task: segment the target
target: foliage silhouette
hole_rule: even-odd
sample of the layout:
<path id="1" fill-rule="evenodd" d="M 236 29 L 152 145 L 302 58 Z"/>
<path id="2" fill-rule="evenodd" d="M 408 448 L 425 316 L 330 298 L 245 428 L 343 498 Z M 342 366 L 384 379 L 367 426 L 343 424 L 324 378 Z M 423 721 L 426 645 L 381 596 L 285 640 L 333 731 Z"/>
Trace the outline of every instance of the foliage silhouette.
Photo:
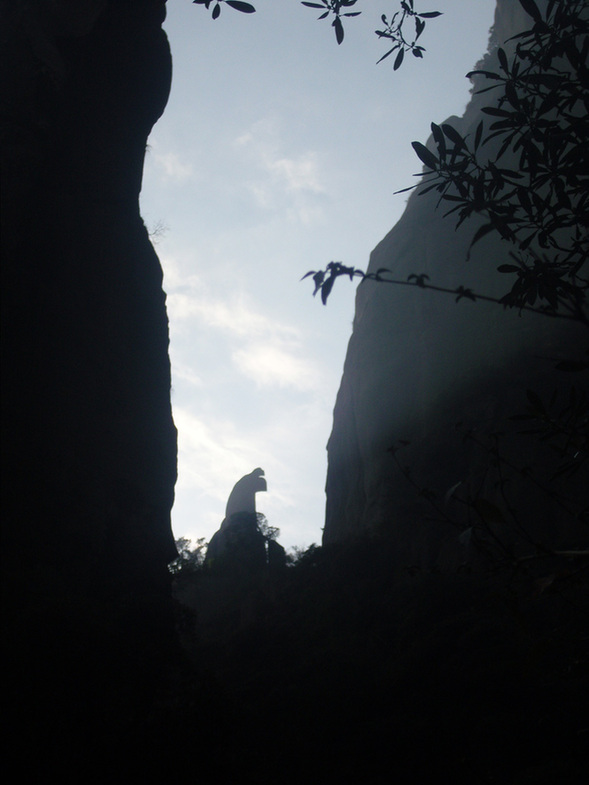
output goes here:
<path id="1" fill-rule="evenodd" d="M 246 2 L 242 2 L 241 0 L 191 0 L 195 4 L 204 5 L 207 10 L 209 9 L 213 1 L 214 3 L 212 13 L 212 19 L 214 20 L 218 18 L 221 12 L 221 4 L 223 3 L 237 11 L 248 14 L 254 13 L 256 9 L 250 4 Z"/>
<path id="2" fill-rule="evenodd" d="M 377 37 L 388 42 L 391 47 L 378 61 L 378 64 L 396 52 L 393 68 L 395 71 L 400 67 L 407 52 L 411 52 L 415 58 L 422 58 L 426 48 L 416 43 L 426 28 L 426 20 L 442 15 L 439 11 L 417 12 L 414 8 L 414 0 L 401 0 L 399 11 L 395 12 L 389 20 L 385 14 L 379 17 L 384 29 L 374 31 Z M 345 35 L 342 19 L 358 16 L 363 12 L 346 10 L 356 6 L 358 0 L 319 0 L 319 2 L 301 2 L 304 6 L 322 11 L 318 20 L 332 18 L 331 26 L 333 27 L 337 43 L 342 44 Z M 212 6 L 212 20 L 219 18 L 222 3 L 240 12 L 250 14 L 256 10 L 251 4 L 237 0 L 193 0 L 194 4 L 203 5 L 207 10 Z M 403 27 L 409 19 L 413 19 L 415 28 L 413 36 L 405 36 Z"/>
<path id="3" fill-rule="evenodd" d="M 172 575 L 191 573 L 197 572 L 204 564 L 205 555 L 207 546 L 205 538 L 201 538 L 197 539 L 195 548 L 191 547 L 191 539 L 182 537 L 175 541 L 176 546 L 178 553 L 178 557 L 169 564 L 168 568 Z"/>
<path id="4" fill-rule="evenodd" d="M 534 22 L 531 28 L 513 37 L 518 40 L 511 63 L 502 47 L 498 51 L 500 73 L 479 70 L 468 73 L 496 83 L 477 92 L 500 91 L 496 104 L 482 108 L 493 121 L 486 133 L 484 120 L 479 123 L 473 138 L 463 137 L 451 124 L 431 125 L 437 155 L 418 141 L 411 144 L 426 169 L 420 176 L 424 182 L 402 190 L 417 188 L 420 195 L 436 190 L 440 201 L 452 204 L 446 215 L 458 213 L 457 227 L 474 214 L 483 215 L 488 221 L 478 228 L 471 241 L 470 248 L 489 232 L 496 232 L 515 249 L 509 253 L 515 263 L 498 265 L 499 274 L 516 276 L 509 292 L 497 299 L 461 287 L 451 290 L 425 283 L 426 275 L 412 275 L 413 285 L 454 293 L 458 298 L 483 299 L 509 307 L 572 319 L 589 326 L 586 310 L 586 294 L 589 283 L 585 268 L 589 246 L 589 200 L 587 184 L 589 165 L 586 141 L 589 135 L 589 73 L 587 67 L 589 21 L 583 0 L 549 1 L 544 18 L 532 0 L 518 0 Z M 323 270 L 309 272 L 325 305 L 337 278 L 344 275 L 400 285 L 408 283 L 387 278 L 385 268 L 371 275 L 334 261 Z M 517 170 L 502 166 L 501 159 L 507 151 L 518 158 Z M 485 157 L 483 148 L 491 142 L 500 143 L 499 149 Z"/>
<path id="5" fill-rule="evenodd" d="M 360 538 L 346 545 L 309 548 L 292 568 L 266 583 L 260 610 L 227 636 L 225 628 L 202 644 L 198 617 L 194 622 L 193 655 L 213 688 L 224 703 L 230 729 L 222 734 L 221 755 L 206 757 L 216 767 L 234 758 L 238 766 L 246 759 L 251 782 L 300 782 L 309 773 L 309 757 L 292 753 L 292 733 L 301 747 L 313 749 L 313 774 L 327 784 L 358 779 L 371 785 L 383 782 L 383 766 L 404 781 L 434 781 L 441 767 L 453 783 L 500 782 L 550 782 L 555 760 L 562 763 L 563 781 L 573 781 L 583 765 L 584 685 L 583 619 L 576 606 L 588 608 L 577 561 L 521 563 L 517 568 L 483 577 L 462 569 L 451 574 L 425 573 L 414 567 L 394 571 L 395 542 Z M 194 718 L 203 713 L 197 703 Z M 422 755 L 425 739 L 429 755 Z"/>

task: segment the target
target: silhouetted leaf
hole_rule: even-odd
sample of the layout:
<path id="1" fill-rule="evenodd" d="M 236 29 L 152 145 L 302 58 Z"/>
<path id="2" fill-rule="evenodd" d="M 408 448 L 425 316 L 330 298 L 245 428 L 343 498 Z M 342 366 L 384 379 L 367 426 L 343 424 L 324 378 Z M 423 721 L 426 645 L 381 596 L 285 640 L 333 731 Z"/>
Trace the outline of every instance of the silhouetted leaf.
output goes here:
<path id="1" fill-rule="evenodd" d="M 393 48 L 388 51 L 378 60 L 376 64 L 378 64 L 383 60 L 386 58 L 395 51 L 398 47 L 399 46 L 394 46 Z"/>
<path id="2" fill-rule="evenodd" d="M 484 107 L 480 110 L 484 113 L 494 116 L 506 118 L 510 118 L 514 116 L 513 112 L 498 108 L 494 107 Z"/>
<path id="3" fill-rule="evenodd" d="M 323 304 L 325 305 L 333 287 L 333 285 L 336 279 L 336 276 L 330 276 L 323 284 L 321 287 L 321 299 Z"/>
<path id="4" fill-rule="evenodd" d="M 427 12 L 423 13 L 417 14 L 418 17 L 423 18 L 434 18 L 439 16 L 442 15 L 442 12 Z"/>
<path id="5" fill-rule="evenodd" d="M 440 162 L 445 158 L 446 150 L 445 140 L 443 132 L 439 126 L 432 122 L 431 125 L 432 134 L 437 145 L 440 156 Z"/>
<path id="6" fill-rule="evenodd" d="M 481 139 L 484 126 L 484 124 L 482 120 L 481 120 L 478 125 L 476 130 L 474 143 L 474 147 L 475 151 L 477 150 L 480 144 Z"/>
<path id="7" fill-rule="evenodd" d="M 488 223 L 483 225 L 479 227 L 474 236 L 470 244 L 469 249 L 473 247 L 480 239 L 495 229 L 494 225 L 492 223 Z"/>
<path id="8" fill-rule="evenodd" d="M 457 297 L 455 301 L 457 302 L 464 298 L 469 299 L 476 302 L 476 296 L 472 289 L 463 287 L 464 286 L 459 286 L 456 290 Z"/>
<path id="9" fill-rule="evenodd" d="M 521 103 L 515 87 L 511 81 L 508 81 L 505 85 L 505 94 L 511 106 L 517 109 L 521 108 Z"/>
<path id="10" fill-rule="evenodd" d="M 498 48 L 497 53 L 500 65 L 503 70 L 507 72 L 508 70 L 508 64 L 507 57 L 504 50 L 502 48 Z"/>
<path id="11" fill-rule="evenodd" d="M 214 8 L 213 7 L 212 18 L 213 20 L 218 18 L 221 12 L 221 8 L 219 3 L 218 2 Z"/>
<path id="12" fill-rule="evenodd" d="M 406 280 L 411 281 L 415 278 L 415 285 L 423 288 L 427 287 L 425 281 L 430 279 L 427 274 L 410 274 Z"/>
<path id="13" fill-rule="evenodd" d="M 499 75 L 492 72 L 485 71 L 479 70 L 474 70 L 466 74 L 466 78 L 471 78 L 476 75 L 484 75 L 486 78 L 496 80 L 503 81 L 503 77 Z M 479 92 L 485 92 L 483 91 L 476 91 Z"/>
<path id="14" fill-rule="evenodd" d="M 333 28 L 334 26 L 336 38 L 338 45 L 341 44 L 344 38 L 344 31 L 342 23 L 340 18 L 336 17 L 333 23 Z"/>
<path id="15" fill-rule="evenodd" d="M 401 48 L 398 53 L 393 66 L 393 69 L 396 70 L 400 67 L 403 61 L 404 57 L 404 50 L 405 49 Z"/>
<path id="16" fill-rule="evenodd" d="M 534 0 L 519 0 L 520 4 L 529 15 L 536 21 L 541 21 L 542 17 L 540 12 Z"/>
<path id="17" fill-rule="evenodd" d="M 322 271 L 317 271 L 313 276 L 313 280 L 315 284 L 315 288 L 313 294 L 314 297 L 321 288 L 326 274 Z"/>
<path id="18" fill-rule="evenodd" d="M 249 14 L 254 12 L 257 10 L 250 4 L 245 2 L 241 2 L 241 0 L 225 0 L 226 4 L 231 7 L 240 12 Z"/>
<path id="19" fill-rule="evenodd" d="M 452 141 L 459 147 L 463 147 L 465 144 L 464 140 L 460 134 L 448 123 L 444 123 L 441 127 L 446 136 Z"/>
<path id="20" fill-rule="evenodd" d="M 431 169 L 436 169 L 438 164 L 438 160 L 434 154 L 432 153 L 422 144 L 419 142 L 415 141 L 411 143 L 417 155 L 423 163 Z"/>

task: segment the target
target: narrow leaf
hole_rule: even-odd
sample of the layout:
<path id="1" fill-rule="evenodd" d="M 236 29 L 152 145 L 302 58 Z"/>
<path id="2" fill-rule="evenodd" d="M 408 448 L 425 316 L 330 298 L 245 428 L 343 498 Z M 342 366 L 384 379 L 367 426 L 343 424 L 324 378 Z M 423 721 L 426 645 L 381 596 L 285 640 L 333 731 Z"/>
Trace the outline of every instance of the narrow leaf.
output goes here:
<path id="1" fill-rule="evenodd" d="M 255 12 L 256 10 L 251 4 L 237 0 L 225 0 L 227 5 L 233 8 L 238 11 L 249 14 Z"/>
<path id="2" fill-rule="evenodd" d="M 438 164 L 438 160 L 435 155 L 428 150 L 424 145 L 416 141 L 412 142 L 412 146 L 415 152 L 420 159 L 424 164 L 430 168 L 435 170 Z"/>
<path id="3" fill-rule="evenodd" d="M 399 47 L 396 46 L 386 52 L 377 62 L 376 64 L 378 64 L 381 62 L 391 54 Z"/>
<path id="4" fill-rule="evenodd" d="M 465 143 L 463 138 L 461 136 L 452 126 L 447 123 L 443 123 L 441 127 L 446 136 L 458 146 L 463 147 Z"/>
<path id="5" fill-rule="evenodd" d="M 541 21 L 542 17 L 540 12 L 534 0 L 519 0 L 520 4 L 529 15 L 536 21 Z"/>
<path id="6" fill-rule="evenodd" d="M 488 223 L 490 224 L 485 224 L 479 227 L 474 236 L 470 244 L 467 259 L 470 257 L 470 250 L 481 238 L 485 236 L 489 233 L 495 228 L 492 223 Z"/>
<path id="7" fill-rule="evenodd" d="M 325 305 L 330 294 L 335 280 L 335 276 L 332 276 L 325 281 L 321 288 L 321 299 L 323 304 Z"/>
<path id="8" fill-rule="evenodd" d="M 500 47 L 497 52 L 498 58 L 502 69 L 506 72 L 508 72 L 508 64 L 507 57 L 505 51 Z"/>
<path id="9" fill-rule="evenodd" d="M 478 125 L 476 130 L 474 144 L 474 148 L 476 152 L 480 144 L 483 130 L 484 126 L 484 122 L 481 120 Z"/>
<path id="10" fill-rule="evenodd" d="M 333 26 L 335 30 L 336 38 L 338 45 L 341 44 L 344 38 L 344 31 L 342 23 L 340 18 L 336 17 L 333 23 Z"/>

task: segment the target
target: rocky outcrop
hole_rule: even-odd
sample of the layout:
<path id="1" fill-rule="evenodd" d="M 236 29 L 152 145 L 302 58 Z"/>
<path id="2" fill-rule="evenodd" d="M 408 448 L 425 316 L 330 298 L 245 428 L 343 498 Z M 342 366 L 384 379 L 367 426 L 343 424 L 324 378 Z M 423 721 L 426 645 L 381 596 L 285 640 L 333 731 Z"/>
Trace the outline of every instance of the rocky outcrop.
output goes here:
<path id="1" fill-rule="evenodd" d="M 266 540 L 258 526 L 258 518 L 256 513 L 238 512 L 232 515 L 212 537 L 207 550 L 205 565 L 212 569 L 232 573 L 236 576 L 241 575 L 248 576 L 258 573 L 266 567 Z"/>
<path id="2" fill-rule="evenodd" d="M 73 728 L 66 723 L 76 716 L 75 732 L 88 735 L 88 728 L 136 715 L 171 636 L 167 564 L 176 554 L 169 518 L 176 475 L 176 433 L 171 414 L 167 319 L 160 266 L 138 211 L 146 137 L 166 105 L 171 77 L 171 57 L 161 24 L 165 14 L 163 0 L 61 0 L 57 2 L 1 3 L 2 55 L 2 459 L 3 561 L 8 583 L 9 648 L 18 687 L 14 702 L 26 724 L 38 715 L 43 738 L 64 738 Z"/>
<path id="3" fill-rule="evenodd" d="M 526 409 L 526 388 L 551 395 L 555 385 L 554 360 L 574 355 L 579 345 L 579 330 L 564 328 L 556 321 L 536 314 L 507 311 L 491 303 L 472 301 L 414 287 L 385 285 L 366 280 L 358 288 L 354 324 L 334 413 L 333 429 L 328 445 L 327 506 L 323 543 L 331 544 L 365 533 L 385 532 L 397 542 L 400 564 L 434 565 L 450 540 L 460 550 L 459 534 L 446 519 L 448 492 L 459 486 L 467 499 L 479 494 L 490 505 L 482 513 L 505 508 L 495 455 L 457 433 L 456 426 L 491 444 L 493 432 L 509 430 L 508 416 Z M 455 231 L 456 217 L 443 218 L 444 208 L 436 209 L 438 193 L 412 194 L 402 218 L 370 255 L 369 273 L 386 267 L 395 279 L 406 281 L 411 274 L 427 274 L 430 283 L 456 290 L 460 285 L 497 298 L 510 288 L 495 268 L 508 260 L 509 246 L 492 233 L 473 246 L 470 261 L 466 262 L 469 244 L 479 224 L 472 218 Z M 576 537 L 551 501 L 534 492 L 521 501 L 526 518 L 538 524 L 533 540 L 558 530 L 569 545 Z M 479 67 L 498 71 L 496 49 L 506 38 L 531 25 L 520 4 L 499 1 L 489 52 Z M 474 95 L 462 118 L 452 117 L 447 121 L 463 135 L 474 133 L 490 94 Z M 521 439 L 510 442 L 501 436 L 505 456 L 525 466 L 534 460 L 534 445 Z M 465 530 L 469 525 L 468 514 L 458 513 Z M 393 455 L 401 440 L 408 443 Z M 431 506 L 435 495 L 437 510 Z"/>
<path id="4" fill-rule="evenodd" d="M 263 571 L 269 563 L 275 566 L 286 559 L 283 547 L 266 537 L 260 527 L 260 521 L 265 521 L 264 517 L 256 512 L 256 493 L 267 491 L 267 483 L 262 468 L 256 468 L 249 474 L 244 476 L 235 484 L 227 501 L 225 517 L 219 529 L 212 537 L 208 545 L 205 561 L 205 567 L 232 574 L 236 580 L 241 576 L 246 579 Z"/>
<path id="5" fill-rule="evenodd" d="M 278 590 L 286 576 L 287 558 L 285 550 L 275 539 L 280 531 L 268 525 L 264 515 L 256 512 L 256 493 L 268 490 L 263 469 L 257 468 L 236 483 L 228 498 L 225 517 L 219 529 L 209 541 L 203 566 L 194 570 L 179 570 L 174 581 L 174 597 L 187 616 L 180 625 L 188 634 L 182 636 L 188 651 L 194 646 L 194 639 L 206 642 L 225 640 L 266 614 L 269 608 L 275 604 Z"/>

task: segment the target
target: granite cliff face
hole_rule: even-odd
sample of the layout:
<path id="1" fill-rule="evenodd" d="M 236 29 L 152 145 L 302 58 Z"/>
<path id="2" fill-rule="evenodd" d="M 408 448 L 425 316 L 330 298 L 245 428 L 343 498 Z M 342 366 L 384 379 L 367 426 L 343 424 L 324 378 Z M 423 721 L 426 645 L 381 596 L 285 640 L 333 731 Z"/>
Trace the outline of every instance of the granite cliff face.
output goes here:
<path id="1" fill-rule="evenodd" d="M 162 0 L 63 0 L 52 3 L 2 3 L 2 309 L 3 555 L 10 640 L 7 653 L 15 670 L 15 709 L 34 738 L 37 719 L 45 743 L 75 731 L 108 724 L 113 716 L 133 716 L 158 665 L 160 644 L 171 631 L 167 564 L 176 554 L 169 520 L 176 474 L 176 433 L 171 414 L 168 328 L 160 265 L 140 216 L 138 203 L 147 135 L 166 105 L 171 79 L 171 56 L 161 24 L 166 13 Z M 47 715 L 58 718 L 54 728 Z"/>
<path id="2" fill-rule="evenodd" d="M 458 484 L 464 496 L 478 496 L 496 505 L 501 495 L 494 457 L 470 440 L 464 441 L 455 428 L 474 429 L 477 438 L 488 441 L 492 431 L 509 429 L 508 415 L 525 410 L 527 388 L 551 394 L 557 382 L 551 358 L 566 358 L 577 350 L 579 330 L 562 327 L 557 321 L 536 314 L 505 311 L 495 304 L 462 300 L 437 292 L 365 281 L 358 288 L 353 329 L 335 409 L 333 430 L 328 445 L 327 505 L 324 544 L 337 542 L 368 532 L 385 532 L 396 541 L 401 564 L 436 565 L 448 542 L 455 545 L 454 559 L 461 558 L 458 532 L 438 515 L 413 484 L 436 494 L 437 502 L 446 511 L 445 495 Z M 396 279 L 405 280 L 412 274 L 427 274 L 432 284 L 455 289 L 461 285 L 498 298 L 511 288 L 495 268 L 508 260 L 509 245 L 491 233 L 473 247 L 470 261 L 466 261 L 469 244 L 479 224 L 475 218 L 466 221 L 457 231 L 455 216 L 443 217 L 443 206 L 436 210 L 436 192 L 420 196 L 414 191 L 399 222 L 370 255 L 369 273 L 386 267 Z M 496 49 L 508 38 L 531 24 L 519 3 L 498 2 L 489 51 L 478 67 L 498 71 Z M 543 542 L 558 530 L 569 544 L 576 536 L 547 501 L 536 494 L 520 499 L 526 518 L 538 524 L 532 536 Z M 462 135 L 474 132 L 491 97 L 474 94 L 463 116 L 447 119 Z M 524 465 L 534 460 L 532 442 L 501 437 L 505 456 Z M 411 467 L 411 480 L 404 477 L 389 450 L 401 440 L 411 443 L 396 454 L 401 465 Z M 463 515 L 464 528 L 470 524 Z"/>

